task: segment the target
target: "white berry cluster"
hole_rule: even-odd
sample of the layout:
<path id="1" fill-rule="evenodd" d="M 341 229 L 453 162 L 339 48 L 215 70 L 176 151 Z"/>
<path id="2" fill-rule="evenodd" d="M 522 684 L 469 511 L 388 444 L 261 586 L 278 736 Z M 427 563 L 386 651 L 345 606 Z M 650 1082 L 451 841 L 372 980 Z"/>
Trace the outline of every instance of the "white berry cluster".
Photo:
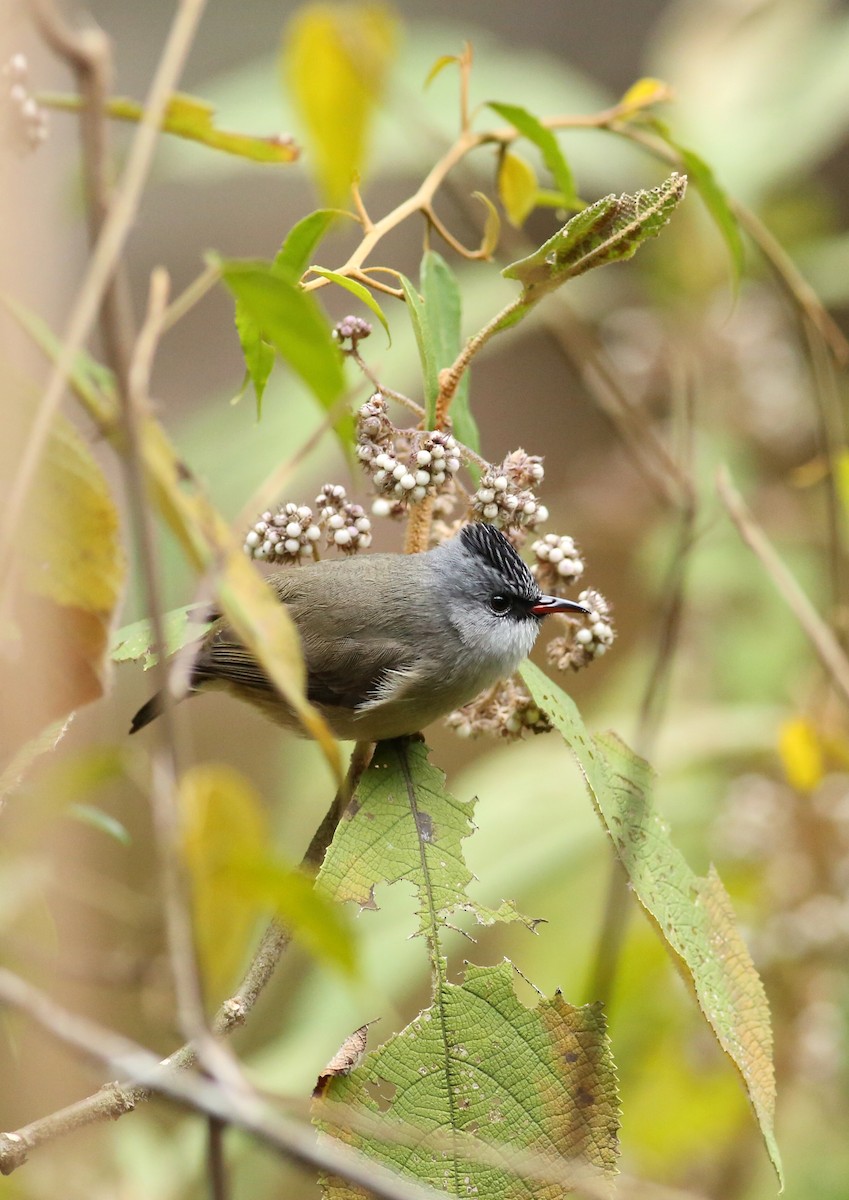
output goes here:
<path id="1" fill-rule="evenodd" d="M 353 554 L 370 546 L 372 541 L 371 523 L 362 506 L 347 500 L 345 488 L 340 485 L 325 484 L 316 499 L 319 524 L 325 529 L 327 544 L 346 554 Z"/>
<path id="2" fill-rule="evenodd" d="M 546 533 L 544 537 L 534 542 L 531 549 L 536 561 L 530 568 L 543 593 L 559 595 L 564 588 L 574 585 L 583 574 L 584 564 L 577 546 L 572 537 Z"/>
<path id="3" fill-rule="evenodd" d="M 531 487 L 539 484 L 545 475 L 541 457 L 528 455 L 523 449 L 510 453 L 500 465 L 488 468 L 482 475 L 478 489 L 472 497 L 470 507 L 475 519 L 482 520 L 505 530 L 533 529 L 548 519 L 548 510 L 537 498 Z"/>
<path id="4" fill-rule="evenodd" d="M 333 338 L 340 343 L 342 349 L 356 351 L 358 342 L 371 334 L 372 326 L 368 321 L 350 314 L 337 322 L 332 331 Z"/>
<path id="5" fill-rule="evenodd" d="M 547 654 L 550 662 L 561 670 L 580 670 L 595 659 L 604 655 L 614 641 L 615 633 L 612 623 L 609 603 L 597 590 L 587 589 L 579 594 L 578 601 L 589 610 L 587 614 L 575 614 L 564 618 L 570 626 L 570 631 L 565 635 L 554 639 L 547 645 Z"/>
<path id="6" fill-rule="evenodd" d="M 501 681 L 494 689 L 489 689 L 464 706 L 450 713 L 446 719 L 446 724 L 462 738 L 473 738 L 485 735 L 497 736 L 509 740 L 516 740 L 529 733 L 540 733 L 549 731 L 551 726 L 547 716 L 539 710 L 525 686 L 517 677 Z"/>
<path id="7" fill-rule="evenodd" d="M 6 124 L 10 125 L 11 139 L 20 151 L 34 150 L 47 139 L 48 131 L 48 115 L 27 89 L 28 62 L 24 54 L 16 53 L 3 65 L 1 73 L 5 84 L 5 93 L 8 111 Z"/>
<path id="8" fill-rule="evenodd" d="M 243 550 L 253 559 L 274 563 L 299 564 L 304 557 L 317 559 L 319 542 L 324 532 L 327 544 L 346 554 L 352 554 L 369 547 L 372 541 L 371 523 L 362 506 L 348 501 L 345 488 L 340 485 L 325 484 L 316 500 L 316 515 L 309 506 L 286 502 L 276 512 L 266 511 L 247 533 Z"/>
<path id="9" fill-rule="evenodd" d="M 434 496 L 448 486 L 461 467 L 459 447 L 452 435 L 439 431 L 399 430 L 387 417 L 385 399 L 376 393 L 359 411 L 357 455 L 379 495 L 372 507 L 373 514 L 382 516 L 399 515 L 405 511 L 408 505 L 420 502 L 428 496 Z"/>
<path id="10" fill-rule="evenodd" d="M 321 537 L 321 529 L 314 519 L 312 510 L 307 506 L 300 506 L 290 502 L 280 506 L 276 513 L 266 511 L 247 533 L 244 545 L 245 553 L 257 560 L 286 563 L 299 563 L 305 553 L 313 558 L 313 548 Z"/>

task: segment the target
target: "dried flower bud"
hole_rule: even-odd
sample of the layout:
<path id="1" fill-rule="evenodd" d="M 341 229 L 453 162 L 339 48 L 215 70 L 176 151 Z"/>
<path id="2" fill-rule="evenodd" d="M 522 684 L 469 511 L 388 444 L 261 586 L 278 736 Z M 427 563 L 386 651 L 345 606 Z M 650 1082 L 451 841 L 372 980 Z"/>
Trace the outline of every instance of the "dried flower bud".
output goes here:
<path id="1" fill-rule="evenodd" d="M 578 670 L 586 666 L 596 658 L 601 657 L 613 643 L 615 635 L 609 603 L 598 591 L 587 589 L 579 594 L 578 600 L 590 610 L 587 614 L 577 614 L 563 617 L 570 628 L 568 633 L 552 640 L 547 647 L 547 655 L 550 662 L 560 670 Z"/>
<path id="2" fill-rule="evenodd" d="M 551 726 L 547 716 L 539 710 L 524 684 L 518 677 L 514 676 L 498 684 L 447 716 L 446 723 L 461 737 L 470 738 L 486 735 L 515 740 L 529 733 L 540 733 L 549 731 Z"/>
<path id="3" fill-rule="evenodd" d="M 542 591 L 549 594 L 560 595 L 564 589 L 573 586 L 583 574 L 584 564 L 577 546 L 571 537 L 548 534 L 533 543 L 531 550 L 536 559 L 531 570 Z"/>
<path id="4" fill-rule="evenodd" d="M 343 350 L 356 351 L 358 342 L 371 334 L 373 327 L 368 321 L 350 314 L 335 324 L 331 335 L 339 342 Z M 345 342 L 350 342 L 350 346 L 346 346 Z"/>

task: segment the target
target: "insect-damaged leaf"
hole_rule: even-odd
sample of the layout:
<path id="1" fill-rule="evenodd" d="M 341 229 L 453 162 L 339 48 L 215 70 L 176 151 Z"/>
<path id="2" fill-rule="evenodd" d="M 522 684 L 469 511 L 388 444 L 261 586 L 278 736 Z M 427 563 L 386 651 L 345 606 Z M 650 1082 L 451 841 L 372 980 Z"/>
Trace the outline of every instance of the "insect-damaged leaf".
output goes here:
<path id="1" fill-rule="evenodd" d="M 167 612 L 163 617 L 166 654 L 170 656 L 202 636 L 212 623 L 205 618 L 210 606 L 194 604 Z M 153 627 L 151 620 L 143 619 L 118 629 L 112 638 L 111 656 L 114 661 L 142 661 L 144 670 L 150 669 L 156 662 Z"/>
<path id="2" fill-rule="evenodd" d="M 577 214 L 551 238 L 530 255 L 504 268 L 503 275 L 522 283 L 526 297 L 534 301 L 567 281 L 595 267 L 630 258 L 643 242 L 659 233 L 684 195 L 686 188 L 686 177 L 674 173 L 662 184 L 652 190 L 604 197 Z"/>
<path id="3" fill-rule="evenodd" d="M 671 841 L 668 829 L 651 805 L 652 775 L 650 766 L 613 735 L 591 736 L 586 730 L 572 699 L 531 663 L 520 671 L 538 706 L 546 713 L 578 761 L 597 811 L 642 906 L 652 918 L 687 981 L 692 985 L 702 1012 L 720 1044 L 741 1075 L 779 1181 L 783 1179 L 780 1157 L 774 1134 L 775 1087 L 769 1010 L 763 986 L 736 925 L 729 897 L 713 868 L 705 878 L 696 876 Z"/>
<path id="4" fill-rule="evenodd" d="M 557 1200 L 582 1182 L 594 1184 L 591 1195 L 605 1194 L 616 1168 L 618 1115 L 616 1081 L 600 1004 L 574 1009 L 558 994 L 528 1010 L 515 998 L 512 965 L 506 962 L 494 967 L 467 966 L 463 984 L 440 983 L 431 1006 L 349 1072 L 328 1080 L 323 1096 L 333 1107 L 318 1102 L 313 1109 L 322 1129 L 384 1164 L 452 1195 Z M 324 1180 L 325 1194 L 332 1200 L 347 1200 L 364 1194 L 338 1179 Z"/>
<path id="5" fill-rule="evenodd" d="M 519 920 L 532 929 L 535 922 L 521 916 L 507 901 L 495 910 L 476 904 L 465 891 L 474 877 L 464 863 L 461 842 L 473 832 L 473 803 L 459 801 L 446 790 L 444 774 L 428 762 L 425 743 L 379 742 L 373 759 L 356 790 L 355 799 L 338 828 L 318 876 L 317 888 L 337 901 L 353 900 L 364 908 L 375 908 L 374 889 L 378 883 L 406 880 L 414 886 L 420 902 L 418 933 L 432 935 L 457 910 L 471 911 L 480 923 Z"/>

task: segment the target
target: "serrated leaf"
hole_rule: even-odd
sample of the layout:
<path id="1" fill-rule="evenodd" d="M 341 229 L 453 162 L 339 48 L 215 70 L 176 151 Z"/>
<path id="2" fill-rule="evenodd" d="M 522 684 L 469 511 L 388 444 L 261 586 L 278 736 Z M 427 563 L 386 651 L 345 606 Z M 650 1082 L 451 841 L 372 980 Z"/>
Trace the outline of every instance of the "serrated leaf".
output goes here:
<path id="1" fill-rule="evenodd" d="M 785 775 L 789 784 L 798 791 L 805 793 L 811 793 L 822 780 L 824 773 L 824 759 L 822 743 L 814 726 L 805 718 L 796 718 L 782 723 L 779 733 L 779 752 Z"/>
<path id="2" fill-rule="evenodd" d="M 243 317 L 253 322 L 260 336 L 270 343 L 313 393 L 324 409 L 331 409 L 345 391 L 345 379 L 341 354 L 331 335 L 327 321 L 313 297 L 276 271 L 272 264 L 257 261 L 223 260 L 220 264 L 222 277 L 241 307 Z M 353 419 L 347 412 L 334 426 L 345 447 L 353 444 Z"/>
<path id="3" fill-rule="evenodd" d="M 406 276 L 398 272 L 398 278 L 405 297 L 407 311 L 411 322 L 421 363 L 425 398 L 425 427 L 432 430 L 435 425 L 435 412 L 439 388 L 432 332 L 427 317 L 424 300 Z"/>
<path id="4" fill-rule="evenodd" d="M 670 840 L 669 830 L 651 806 L 652 769 L 612 734 L 590 737 L 571 698 L 532 664 L 526 663 L 520 671 L 538 706 L 547 713 L 578 761 L 597 811 L 641 905 L 651 917 L 697 997 L 700 1008 L 719 1043 L 740 1073 L 776 1173 L 783 1186 L 782 1166 L 774 1132 L 775 1087 L 769 1010 L 763 986 L 735 923 L 730 900 L 713 868 L 705 878 L 697 877 Z"/>
<path id="5" fill-rule="evenodd" d="M 250 949 L 250 936 L 263 908 L 253 896 L 241 896 L 236 889 L 222 888 L 221 880 L 233 863 L 241 859 L 260 858 L 265 852 L 269 836 L 266 819 L 259 797 L 241 775 L 226 765 L 201 764 L 186 771 L 179 782 L 179 802 L 182 836 L 182 848 L 191 890 L 193 922 L 198 959 L 207 1000 L 212 1003 L 221 998 L 232 984 Z"/>
<path id="6" fill-rule="evenodd" d="M 501 155 L 497 179 L 497 188 L 499 197 L 511 224 L 519 229 L 535 206 L 538 183 L 533 166 L 524 158 L 512 151 L 507 150 Z"/>
<path id="7" fill-rule="evenodd" d="M 361 283 L 337 272 L 313 265 L 308 269 L 313 273 L 327 279 L 353 294 L 375 314 L 381 323 L 387 335 L 388 341 L 391 346 L 391 336 L 388 323 L 381 307 L 369 290 Z"/>
<path id="8" fill-rule="evenodd" d="M 456 277 L 446 261 L 436 252 L 429 250 L 424 253 L 420 267 L 420 278 L 425 310 L 432 337 L 437 378 L 440 371 L 452 365 L 460 351 L 462 340 L 461 292 Z M 469 373 L 465 372 L 458 385 L 451 404 L 451 414 L 454 432 L 461 442 L 475 451 L 479 452 L 479 432 L 469 404 Z"/>
<path id="9" fill-rule="evenodd" d="M 575 191 L 574 178 L 556 135 L 542 124 L 538 118 L 521 106 L 494 102 L 489 102 L 488 106 L 515 127 L 517 131 L 539 148 L 545 165 L 551 173 L 561 197 L 560 203 L 564 207 L 577 209 L 583 207 Z"/>
<path id="10" fill-rule="evenodd" d="M 94 806 L 86 804 L 74 803 L 68 809 L 68 814 L 81 822 L 105 834 L 122 845 L 129 846 L 131 842 L 129 832 L 123 824 L 113 816 Z"/>
<path id="11" fill-rule="evenodd" d="M 531 929 L 536 923 L 522 916 L 506 901 L 497 911 L 480 905 L 470 899 L 466 890 L 473 877 L 463 861 L 461 842 L 473 832 L 473 803 L 460 802 L 445 789 L 445 774 L 429 764 L 425 743 L 379 742 L 373 760 L 357 788 L 354 801 L 340 824 L 318 875 L 317 888 L 335 901 L 353 901 L 363 908 L 375 908 L 374 889 L 378 883 L 408 880 L 417 891 L 420 905 L 418 933 L 431 936 L 457 910 L 472 912 L 481 924 L 490 924 L 497 920 L 520 921 Z"/>
<path id="12" fill-rule="evenodd" d="M 300 279 L 314 255 L 315 250 L 337 217 L 353 217 L 350 213 L 337 209 L 319 209 L 298 221 L 288 233 L 280 250 L 273 261 L 274 268 L 294 283 Z"/>
<path id="13" fill-rule="evenodd" d="M 442 979 L 431 1006 L 348 1073 L 329 1080 L 325 1095 L 333 1109 L 319 1103 L 314 1108 L 322 1128 L 375 1160 L 452 1195 L 557 1200 L 582 1182 L 594 1182 L 593 1196 L 604 1190 L 616 1171 L 618 1110 L 615 1075 L 600 1004 L 574 1009 L 558 994 L 529 1011 L 515 998 L 512 966 L 506 962 L 494 967 L 467 966 L 464 982 L 458 986 Z M 328 1200 L 343 1200 L 364 1194 L 335 1178 L 323 1183 Z M 362 1120 L 346 1122 L 336 1114 L 353 1113 Z"/>
<path id="14" fill-rule="evenodd" d="M 521 281 L 527 298 L 534 301 L 567 281 L 595 267 L 630 258 L 644 241 L 658 235 L 686 191 L 686 177 L 674 173 L 662 184 L 652 190 L 604 197 L 577 214 L 551 238 L 529 256 L 508 266 L 502 273 L 505 277 Z"/>
<path id="15" fill-rule="evenodd" d="M 257 419 L 261 419 L 263 395 L 275 361 L 275 350 L 262 336 L 256 323 L 247 311 L 241 301 L 236 299 L 234 319 L 246 367 L 246 378 L 253 384 L 257 407 Z"/>
<path id="16" fill-rule="evenodd" d="M 212 623 L 205 618 L 210 606 L 193 604 L 170 611 L 163 615 L 166 654 L 170 656 L 202 636 Z M 143 619 L 122 627 L 113 636 L 110 655 L 115 662 L 142 660 L 143 670 L 149 670 L 156 662 L 152 621 Z"/>
<path id="17" fill-rule="evenodd" d="M 200 98 L 181 93 L 175 93 L 166 107 L 161 126 L 162 132 L 200 143 L 208 148 L 218 150 L 259 163 L 279 165 L 295 162 L 300 157 L 300 151 L 291 136 L 278 134 L 262 137 L 218 129 L 213 122 L 215 108 Z M 144 114 L 144 106 L 127 97 L 113 97 L 105 102 L 105 112 L 111 118 L 135 123 L 141 121 Z M 50 107 L 75 112 L 85 105 L 79 97 L 43 96 L 40 101 Z"/>
<path id="18" fill-rule="evenodd" d="M 618 116 L 628 118 L 641 111 L 656 104 L 670 100 L 673 94 L 671 87 L 661 80 L 650 77 L 645 77 L 636 81 L 625 93 L 616 106 Z"/>
<path id="19" fill-rule="evenodd" d="M 310 163 L 320 187 L 330 203 L 338 203 L 346 197 L 355 176 L 362 174 L 372 120 L 383 91 L 396 46 L 396 22 L 390 10 L 377 3 L 311 3 L 300 8 L 288 26 L 281 64 L 293 100 L 304 123 L 311 150 Z"/>

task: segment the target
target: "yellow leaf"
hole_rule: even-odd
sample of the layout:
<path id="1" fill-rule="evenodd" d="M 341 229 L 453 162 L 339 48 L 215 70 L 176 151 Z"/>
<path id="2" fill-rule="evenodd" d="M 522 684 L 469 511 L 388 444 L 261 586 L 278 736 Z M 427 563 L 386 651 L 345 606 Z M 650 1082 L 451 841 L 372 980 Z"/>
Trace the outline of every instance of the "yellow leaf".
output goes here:
<path id="1" fill-rule="evenodd" d="M 327 202 L 337 205 L 347 198 L 353 177 L 362 173 L 371 120 L 381 97 L 396 43 L 396 23 L 389 10 L 378 4 L 349 4 L 313 3 L 301 8 L 290 24 L 281 65 L 293 99 L 301 115 L 311 147 L 311 166 Z"/>
<path id="2" fill-rule="evenodd" d="M 537 178 L 534 169 L 529 162 L 514 152 L 508 151 L 503 154 L 499 168 L 497 185 L 498 193 L 510 223 L 516 227 L 520 227 L 535 205 L 538 188 Z"/>
<path id="3" fill-rule="evenodd" d="M 102 473 L 82 437 L 65 418 L 58 418 L 48 441 L 30 494 L 19 538 L 19 576 L 10 615 L 20 638 L 13 657 L 5 656 L 0 666 L 0 687 L 4 696 L 17 698 L 5 706 L 0 736 L 0 759 L 6 761 L 54 722 L 63 722 L 75 709 L 102 696 L 110 675 L 110 627 L 124 582 L 125 562 L 119 535 L 118 516 Z"/>
<path id="4" fill-rule="evenodd" d="M 779 735 L 779 753 L 786 778 L 790 785 L 799 792 L 809 793 L 818 785 L 822 778 L 824 769 L 822 747 L 818 733 L 811 723 L 804 718 L 796 718 L 782 723 Z"/>
<path id="5" fill-rule="evenodd" d="M 671 87 L 663 81 L 650 77 L 644 77 L 635 82 L 626 92 L 616 107 L 620 115 L 629 116 L 641 110 L 661 102 L 667 101 L 672 98 L 673 94 Z"/>
<path id="6" fill-rule="evenodd" d="M 267 823 L 259 798 L 244 777 L 225 765 L 203 764 L 192 768 L 183 775 L 178 789 L 183 835 L 183 850 L 191 886 L 195 940 L 207 1003 L 214 1003 L 224 996 L 251 949 L 250 936 L 263 906 L 255 896 L 241 894 L 230 887 L 221 887 L 221 881 L 235 860 L 257 856 L 264 851 L 268 841 Z"/>
<path id="7" fill-rule="evenodd" d="M 483 192 L 475 191 L 472 195 L 483 204 L 486 210 L 486 215 L 483 234 L 479 253 L 486 259 L 490 259 L 497 247 L 500 235 L 501 223 L 497 210 L 491 200 Z"/>

